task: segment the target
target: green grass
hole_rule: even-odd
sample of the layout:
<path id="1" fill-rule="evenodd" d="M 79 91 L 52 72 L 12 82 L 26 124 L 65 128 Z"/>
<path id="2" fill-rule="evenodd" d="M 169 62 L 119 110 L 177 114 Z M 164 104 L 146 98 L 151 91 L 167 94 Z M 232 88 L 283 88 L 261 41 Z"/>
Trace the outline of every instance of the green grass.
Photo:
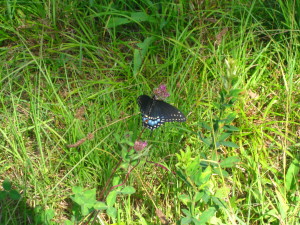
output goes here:
<path id="1" fill-rule="evenodd" d="M 300 5 L 297 1 L 242 1 L 156 1 L 99 1 L 57 1 L 53 0 L 31 1 L 6 0 L 0 2 L 0 122 L 0 184 L 7 178 L 22 197 L 17 200 L 7 197 L 0 201 L 0 224 L 61 224 L 72 218 L 72 187 L 79 186 L 88 189 L 96 188 L 98 197 L 120 159 L 123 149 L 136 140 L 142 130 L 140 114 L 136 99 L 141 94 L 152 95 L 152 90 L 162 83 L 166 84 L 171 96 L 166 101 L 176 106 L 187 115 L 187 123 L 168 123 L 154 131 L 151 137 L 148 129 L 141 136 L 149 145 L 149 153 L 129 175 L 125 186 L 134 186 L 136 193 L 129 195 L 119 195 L 114 207 L 118 210 L 116 220 L 111 219 L 103 212 L 98 215 L 96 222 L 107 224 L 164 224 L 156 211 L 161 210 L 169 224 L 177 223 L 186 216 L 184 209 L 200 214 L 216 206 L 217 202 L 200 200 L 199 205 L 185 204 L 183 196 L 194 196 L 197 191 L 204 189 L 213 196 L 217 196 L 224 206 L 213 212 L 208 224 L 299 224 L 300 216 L 299 185 L 300 96 L 299 37 L 300 23 L 299 19 Z M 221 113 L 216 104 L 220 102 L 219 90 L 242 89 L 238 99 L 224 114 L 236 113 L 237 117 L 231 124 L 240 129 L 226 140 L 238 144 L 238 148 L 224 146 L 212 147 L 205 145 L 199 136 L 200 131 L 207 137 L 209 132 L 200 125 L 204 122 L 211 126 Z M 231 156 L 237 156 L 241 161 L 230 168 L 225 169 L 229 176 L 213 174 L 200 186 L 187 185 L 191 180 L 187 181 L 145 160 L 161 164 L 172 171 L 181 170 L 188 175 L 188 165 L 201 160 L 220 162 Z M 127 172 L 126 168 L 117 170 L 109 187 L 124 181 Z M 68 147 L 92 133 L 93 137 L 76 147 Z M 54 213 L 50 223 L 44 216 L 52 209 Z M 236 81 L 232 87 L 226 83 L 229 76 Z"/>

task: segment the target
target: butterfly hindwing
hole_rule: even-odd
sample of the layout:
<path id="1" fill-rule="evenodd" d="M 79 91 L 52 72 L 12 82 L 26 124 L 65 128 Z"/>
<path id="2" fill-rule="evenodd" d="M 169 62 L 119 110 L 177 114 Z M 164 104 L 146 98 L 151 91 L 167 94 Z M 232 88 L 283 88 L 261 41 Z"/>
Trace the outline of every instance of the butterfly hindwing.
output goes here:
<path id="1" fill-rule="evenodd" d="M 172 122 L 176 121 L 180 122 L 184 122 L 186 119 L 183 113 L 181 112 L 175 107 L 161 100 L 156 100 L 146 95 L 143 95 L 139 96 L 138 101 L 142 115 L 143 123 L 144 126 L 152 130 L 159 127 L 160 126 L 164 123 L 167 122 Z"/>

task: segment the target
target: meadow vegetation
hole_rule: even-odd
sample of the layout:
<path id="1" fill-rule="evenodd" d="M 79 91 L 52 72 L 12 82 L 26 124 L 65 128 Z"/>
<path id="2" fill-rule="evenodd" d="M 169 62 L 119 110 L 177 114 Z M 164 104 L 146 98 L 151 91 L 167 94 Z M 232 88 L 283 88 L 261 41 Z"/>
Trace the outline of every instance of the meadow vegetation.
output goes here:
<path id="1" fill-rule="evenodd" d="M 300 2 L 295 0 L 254 1 L 240 0 L 224 1 L 176 0 L 142 1 L 74 0 L 2 0 L 0 4 L 0 172 L 0 224 L 208 224 L 299 224 L 300 218 L 300 109 L 300 56 L 299 52 L 300 22 Z M 165 84 L 170 94 L 166 101 L 180 109 L 187 117 L 186 123 L 167 123 L 153 131 L 143 129 L 137 98 L 143 94 L 151 95 L 160 84 Z M 136 152 L 133 147 L 136 140 L 147 142 L 147 147 Z"/>

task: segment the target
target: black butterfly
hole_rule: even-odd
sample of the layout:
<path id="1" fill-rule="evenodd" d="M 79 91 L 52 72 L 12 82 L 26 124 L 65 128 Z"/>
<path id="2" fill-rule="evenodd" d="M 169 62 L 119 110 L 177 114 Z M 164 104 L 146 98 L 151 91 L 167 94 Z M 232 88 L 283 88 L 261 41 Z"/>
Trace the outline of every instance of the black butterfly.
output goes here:
<path id="1" fill-rule="evenodd" d="M 181 112 L 175 107 L 161 100 L 157 100 L 146 95 L 142 95 L 138 97 L 138 103 L 140 107 L 140 110 L 142 114 L 143 125 L 149 129 L 153 130 L 153 129 L 157 128 L 166 122 L 172 122 L 176 121 L 181 122 L 187 121 L 183 113 Z"/>

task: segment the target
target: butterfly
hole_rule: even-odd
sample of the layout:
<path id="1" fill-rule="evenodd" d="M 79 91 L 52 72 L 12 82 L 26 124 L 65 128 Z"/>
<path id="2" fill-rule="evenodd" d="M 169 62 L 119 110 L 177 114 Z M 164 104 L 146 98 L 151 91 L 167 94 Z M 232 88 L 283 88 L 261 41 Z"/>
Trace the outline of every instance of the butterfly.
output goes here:
<path id="1" fill-rule="evenodd" d="M 147 127 L 147 128 L 152 130 L 157 128 L 166 122 L 172 122 L 176 121 L 178 122 L 182 122 L 186 121 L 186 118 L 182 112 L 181 112 L 175 107 L 161 100 L 157 100 L 146 95 L 142 95 L 138 97 L 138 102 L 142 116 L 143 126 Z"/>

